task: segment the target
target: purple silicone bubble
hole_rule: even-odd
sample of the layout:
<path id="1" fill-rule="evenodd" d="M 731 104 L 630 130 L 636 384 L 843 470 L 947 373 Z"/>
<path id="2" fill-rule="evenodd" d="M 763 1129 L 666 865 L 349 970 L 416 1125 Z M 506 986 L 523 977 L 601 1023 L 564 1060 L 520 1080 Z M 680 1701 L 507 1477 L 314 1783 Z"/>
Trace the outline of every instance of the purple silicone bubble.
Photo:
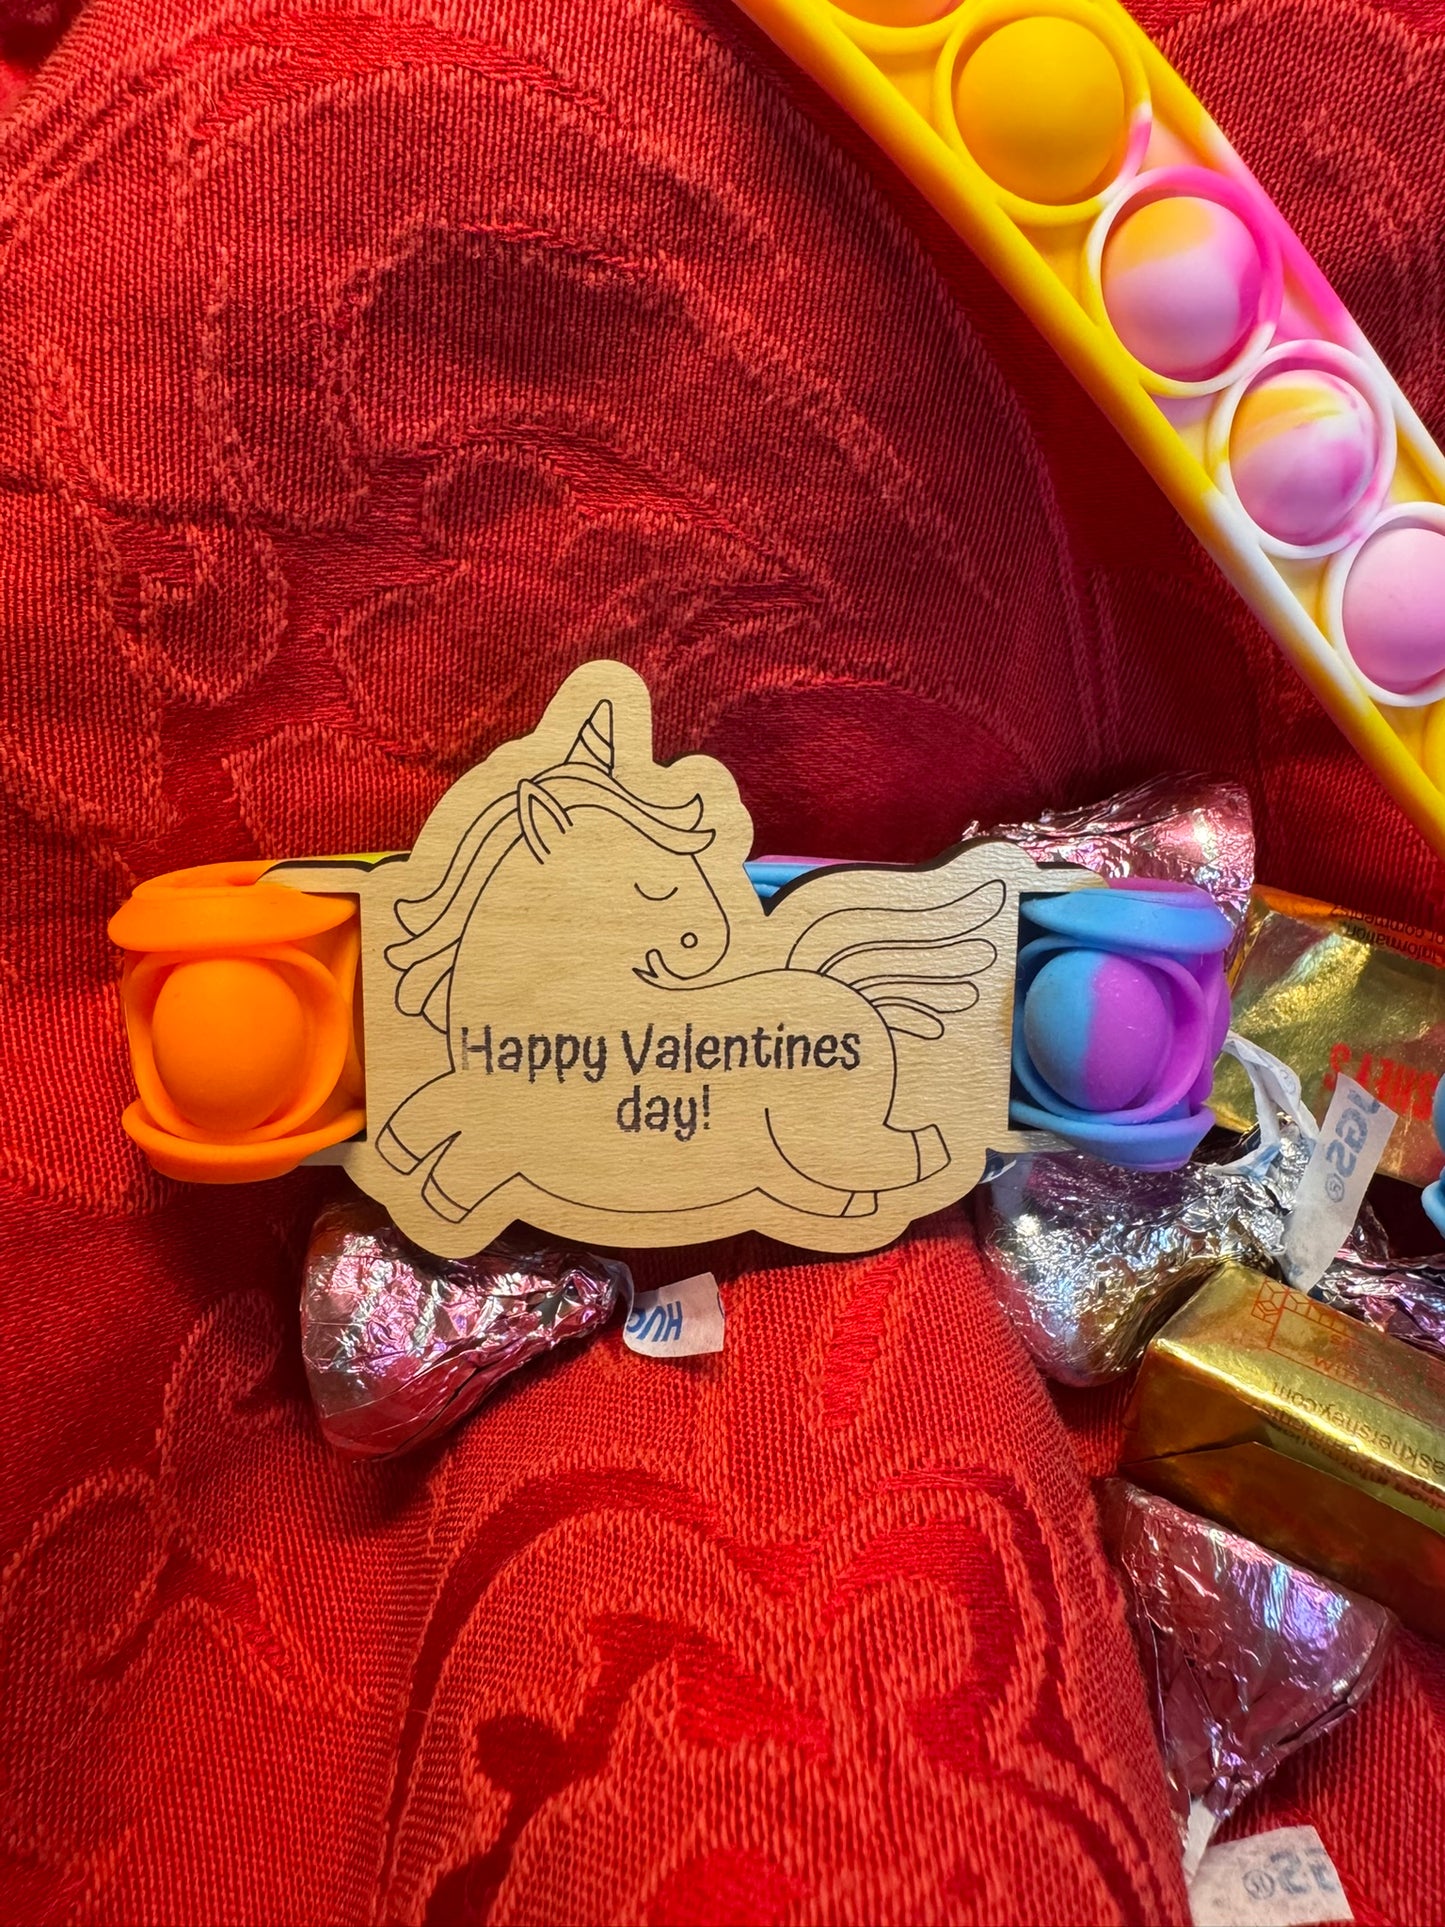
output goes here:
<path id="1" fill-rule="evenodd" d="M 1326 340 L 1297 339 L 1277 344 L 1222 399 L 1208 422 L 1206 459 L 1219 485 L 1253 521 L 1266 548 L 1275 554 L 1308 560 L 1340 548 L 1368 528 L 1386 497 L 1395 470 L 1397 434 L 1389 392 L 1377 373 L 1357 355 Z"/>
<path id="2" fill-rule="evenodd" d="M 1158 392 L 1184 397 L 1216 391 L 1241 376 L 1264 349 L 1279 322 L 1284 294 L 1278 216 L 1256 188 L 1200 166 L 1169 166 L 1144 173 L 1099 215 L 1085 248 L 1084 300 L 1145 371 L 1147 384 Z"/>
<path id="3" fill-rule="evenodd" d="M 1205 382 L 1223 373 L 1234 361 L 1256 328 L 1264 279 L 1264 264 L 1249 229 L 1236 213 L 1213 200 L 1192 196 L 1165 196 L 1141 202 L 1115 223 L 1103 250 L 1101 280 L 1105 308 L 1120 340 L 1139 362 L 1157 374 L 1185 383 Z"/>
<path id="4" fill-rule="evenodd" d="M 1015 1074 L 1036 1103 L 1063 1116 L 1121 1125 L 1154 1120 L 1173 1107 L 1188 1100 L 1199 1079 L 1213 1014 L 1206 1005 L 1204 992 L 1194 975 L 1172 958 L 1152 952 L 1142 955 L 1136 952 L 1131 959 L 1165 981 L 1171 998 L 1173 1025 L 1169 1051 L 1147 1100 L 1113 1110 L 1093 1112 L 1071 1105 L 1048 1085 L 1030 1061 L 1022 1025 L 1016 1025 L 1013 1056 Z M 1047 958 L 1062 951 L 1081 948 L 1065 939 L 1039 938 L 1025 946 L 1018 959 L 1024 1005 Z M 1067 1012 L 1049 1021 L 1067 1022 Z"/>
<path id="5" fill-rule="evenodd" d="M 1022 1020 L 1028 1056 L 1038 1075 L 1068 1103 L 1090 1113 L 1111 1112 L 1144 1101 L 1153 1090 L 1173 1029 L 1172 1000 L 1136 960 L 1110 953 L 1074 948 L 1058 952 L 1039 968 L 1023 1001 Z"/>

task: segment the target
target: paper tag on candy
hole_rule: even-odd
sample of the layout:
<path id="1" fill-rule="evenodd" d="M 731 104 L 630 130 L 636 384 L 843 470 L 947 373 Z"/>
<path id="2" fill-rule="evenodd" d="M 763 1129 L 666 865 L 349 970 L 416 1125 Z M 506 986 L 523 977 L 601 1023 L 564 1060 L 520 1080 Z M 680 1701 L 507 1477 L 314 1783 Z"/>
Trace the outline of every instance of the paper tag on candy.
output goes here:
<path id="1" fill-rule="evenodd" d="M 652 1358 L 680 1358 L 723 1351 L 725 1315 L 713 1274 L 707 1272 L 665 1287 L 637 1294 L 623 1330 L 624 1344 L 635 1353 Z"/>
<path id="2" fill-rule="evenodd" d="M 1252 1150 L 1220 1168 L 1261 1177 L 1277 1157 L 1282 1141 L 1280 1116 L 1290 1118 L 1308 1144 L 1315 1144 L 1320 1130 L 1313 1115 L 1303 1100 L 1300 1081 L 1293 1069 L 1276 1056 L 1231 1030 L 1224 1041 L 1223 1054 L 1236 1060 L 1244 1070 L 1250 1084 L 1257 1118 L 1257 1142 Z"/>
<path id="3" fill-rule="evenodd" d="M 1302 1826 L 1277 1829 L 1207 1849 L 1188 1891 L 1194 1927 L 1315 1927 L 1319 1923 L 1355 1920 L 1333 1864 L 1314 1827 Z"/>
<path id="4" fill-rule="evenodd" d="M 1183 1870 L 1186 1883 L 1192 1882 L 1218 1823 L 1216 1816 L 1200 1798 L 1191 1801 L 1183 1846 Z"/>
<path id="5" fill-rule="evenodd" d="M 1308 1292 L 1319 1282 L 1353 1227 L 1367 1187 L 1383 1155 L 1397 1120 L 1395 1113 L 1348 1076 L 1341 1074 L 1301 1183 L 1286 1229 L 1284 1263 L 1288 1283 Z"/>

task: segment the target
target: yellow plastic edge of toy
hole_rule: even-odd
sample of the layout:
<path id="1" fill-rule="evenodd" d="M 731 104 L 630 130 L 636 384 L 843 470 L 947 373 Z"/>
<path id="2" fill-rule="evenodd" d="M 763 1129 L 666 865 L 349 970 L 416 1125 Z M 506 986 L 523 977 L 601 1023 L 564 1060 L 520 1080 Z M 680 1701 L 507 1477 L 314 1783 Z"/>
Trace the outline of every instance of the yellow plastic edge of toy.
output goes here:
<path id="1" fill-rule="evenodd" d="M 1232 529 L 1230 504 L 1212 483 L 1202 488 L 1197 463 L 1135 379 L 1131 360 L 1097 328 L 989 195 L 979 194 L 959 156 L 883 75 L 826 0 L 734 0 L 741 9 L 838 102 L 897 164 L 1019 303 L 1146 466 L 1241 597 L 1264 619 L 1313 694 L 1437 853 L 1445 858 L 1445 798 L 1401 744 L 1391 727 L 1324 641 L 1269 562 L 1244 547 L 1253 538 L 1246 524 Z M 1155 102 L 1162 99 L 1219 171 L 1247 175 L 1204 107 L 1118 0 L 1092 0 L 1101 13 L 1113 15 L 1137 46 Z"/>

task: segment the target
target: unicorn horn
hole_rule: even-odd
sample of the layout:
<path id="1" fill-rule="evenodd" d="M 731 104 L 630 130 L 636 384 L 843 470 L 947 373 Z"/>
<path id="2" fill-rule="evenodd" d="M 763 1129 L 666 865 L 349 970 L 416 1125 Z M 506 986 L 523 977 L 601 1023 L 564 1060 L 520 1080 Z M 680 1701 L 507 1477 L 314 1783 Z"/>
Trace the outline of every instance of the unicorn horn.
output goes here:
<path id="1" fill-rule="evenodd" d="M 571 763 L 590 762 L 608 773 L 612 773 L 614 761 L 612 704 L 609 699 L 597 704 L 577 736 L 565 760 Z"/>

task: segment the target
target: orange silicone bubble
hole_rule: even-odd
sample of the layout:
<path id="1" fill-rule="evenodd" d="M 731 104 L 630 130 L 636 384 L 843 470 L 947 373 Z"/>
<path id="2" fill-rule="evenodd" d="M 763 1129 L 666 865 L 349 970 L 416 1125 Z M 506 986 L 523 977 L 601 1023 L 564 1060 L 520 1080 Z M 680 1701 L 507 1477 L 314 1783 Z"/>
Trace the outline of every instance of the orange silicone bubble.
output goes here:
<path id="1" fill-rule="evenodd" d="M 291 1106 L 306 1062 L 307 1019 L 302 1000 L 280 971 L 263 961 L 244 957 L 211 957 L 178 964 L 162 983 L 152 1014 L 152 1045 L 157 1071 L 176 1108 L 195 1125 L 222 1133 L 249 1132 Z"/>
<path id="2" fill-rule="evenodd" d="M 966 58 L 956 82 L 957 130 L 977 165 L 999 186 L 1025 200 L 1051 206 L 1080 203 L 1109 182 L 1121 167 L 1127 139 L 1128 111 L 1124 81 L 1113 53 L 1096 32 L 1074 19 L 1045 14 L 1008 21 L 982 40 Z"/>

